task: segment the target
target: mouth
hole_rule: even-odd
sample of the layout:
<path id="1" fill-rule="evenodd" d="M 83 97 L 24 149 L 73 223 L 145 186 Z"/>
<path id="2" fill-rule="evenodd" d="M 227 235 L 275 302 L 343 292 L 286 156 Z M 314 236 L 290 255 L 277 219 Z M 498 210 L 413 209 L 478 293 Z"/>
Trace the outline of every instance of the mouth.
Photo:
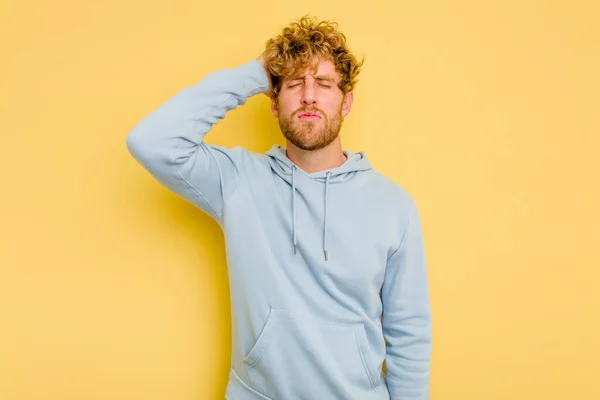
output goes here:
<path id="1" fill-rule="evenodd" d="M 312 112 L 304 112 L 299 115 L 298 118 L 302 120 L 316 120 L 321 119 L 320 115 L 318 113 Z"/>

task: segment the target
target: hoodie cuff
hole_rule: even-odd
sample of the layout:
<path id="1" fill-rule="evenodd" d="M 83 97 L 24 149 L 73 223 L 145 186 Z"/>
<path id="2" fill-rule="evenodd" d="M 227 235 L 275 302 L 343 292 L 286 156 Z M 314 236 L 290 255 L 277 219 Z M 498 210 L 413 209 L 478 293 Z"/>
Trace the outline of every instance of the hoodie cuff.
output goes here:
<path id="1" fill-rule="evenodd" d="M 253 96 L 257 94 L 267 92 L 269 88 L 269 81 L 266 70 L 259 61 L 255 59 L 236 68 L 235 71 L 243 75 L 244 89 L 247 97 Z"/>

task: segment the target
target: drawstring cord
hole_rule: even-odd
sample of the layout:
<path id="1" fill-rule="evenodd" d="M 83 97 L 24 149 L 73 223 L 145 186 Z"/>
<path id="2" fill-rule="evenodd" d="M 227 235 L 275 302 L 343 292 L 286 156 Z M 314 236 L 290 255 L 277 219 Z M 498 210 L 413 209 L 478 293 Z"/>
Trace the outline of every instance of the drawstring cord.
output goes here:
<path id="1" fill-rule="evenodd" d="M 327 241 L 328 238 L 327 233 L 327 220 L 328 198 L 328 191 L 330 175 L 331 175 L 331 171 L 327 171 L 327 175 L 325 187 L 325 200 L 324 221 L 324 254 L 326 262 L 328 260 Z"/>
<path id="2" fill-rule="evenodd" d="M 295 182 L 295 175 L 296 167 L 294 164 L 292 167 L 292 191 L 293 189 L 292 198 L 292 207 L 293 219 L 292 223 L 293 227 L 293 244 L 294 254 L 296 254 L 297 248 L 296 226 L 296 218 L 295 199 L 296 195 Z"/>
<path id="3" fill-rule="evenodd" d="M 327 220 L 328 198 L 328 189 L 331 175 L 331 171 L 327 171 L 326 175 L 325 190 L 324 218 L 323 248 L 325 261 L 328 261 L 328 252 L 327 248 L 328 244 L 328 231 Z M 294 164 L 291 168 L 292 168 L 292 219 L 293 241 L 293 246 L 294 254 L 298 253 L 297 252 L 297 246 L 296 223 L 296 190 L 295 173 L 297 168 Z"/>

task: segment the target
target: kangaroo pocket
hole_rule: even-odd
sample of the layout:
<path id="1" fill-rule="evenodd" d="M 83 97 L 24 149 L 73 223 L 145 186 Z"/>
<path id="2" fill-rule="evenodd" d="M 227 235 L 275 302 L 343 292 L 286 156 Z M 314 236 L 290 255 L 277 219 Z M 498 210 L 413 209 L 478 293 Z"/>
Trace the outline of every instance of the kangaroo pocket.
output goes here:
<path id="1" fill-rule="evenodd" d="M 276 399 L 333 399 L 376 398 L 375 392 L 382 382 L 380 370 L 374 366 L 363 324 L 348 324 L 328 323 L 301 316 L 278 309 L 271 308 L 269 316 L 255 344 L 244 359 L 250 387 L 266 396 Z"/>

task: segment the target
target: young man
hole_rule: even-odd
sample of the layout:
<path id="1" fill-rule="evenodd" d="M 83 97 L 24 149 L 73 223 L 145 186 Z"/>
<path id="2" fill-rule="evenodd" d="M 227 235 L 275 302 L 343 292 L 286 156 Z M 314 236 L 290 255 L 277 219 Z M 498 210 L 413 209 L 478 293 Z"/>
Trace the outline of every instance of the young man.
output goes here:
<path id="1" fill-rule="evenodd" d="M 230 281 L 232 313 L 232 367 L 225 397 L 230 400 L 272 399 L 277 400 L 428 400 L 431 347 L 431 317 L 423 239 L 419 214 L 411 196 L 400 186 L 373 169 L 365 154 L 342 150 L 339 131 L 352 106 L 354 86 L 361 66 L 347 49 L 344 35 L 336 30 L 337 24 L 304 17 L 267 42 L 266 50 L 260 57 L 236 68 L 213 72 L 195 85 L 183 89 L 136 125 L 126 138 L 129 151 L 161 184 L 211 215 L 224 230 Z M 206 144 L 202 139 L 224 115 L 258 93 L 266 93 L 272 98 L 271 109 L 286 139 L 286 147 L 275 145 L 265 154 Z M 385 360 L 386 376 L 381 372 Z"/>

